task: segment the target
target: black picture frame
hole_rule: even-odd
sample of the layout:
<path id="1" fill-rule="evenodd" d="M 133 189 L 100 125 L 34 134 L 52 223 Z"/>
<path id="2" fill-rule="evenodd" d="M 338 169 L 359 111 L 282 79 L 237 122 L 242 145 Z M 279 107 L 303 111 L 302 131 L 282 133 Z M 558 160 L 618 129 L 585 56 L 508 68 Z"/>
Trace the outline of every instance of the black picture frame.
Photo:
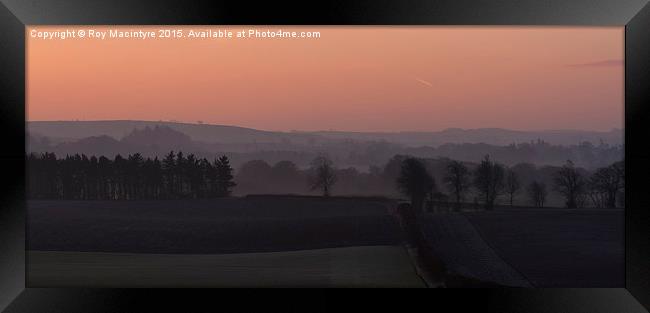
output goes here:
<path id="1" fill-rule="evenodd" d="M 389 309 L 400 309 L 415 304 L 441 308 L 447 306 L 457 310 L 470 307 L 479 312 L 646 312 L 650 305 L 650 197 L 645 195 L 645 177 L 650 174 L 650 153 L 644 149 L 650 118 L 648 89 L 650 85 L 650 7 L 645 0 L 500 0 L 390 1 L 385 0 L 345 1 L 271 1 L 260 3 L 237 1 L 109 1 L 87 0 L 56 1 L 34 0 L 0 0 L 0 136 L 2 143 L 0 150 L 0 287 L 0 309 L 10 312 L 127 312 L 154 310 L 159 307 L 188 311 L 203 306 L 224 308 L 221 303 L 236 302 L 240 307 L 235 311 L 250 311 L 243 306 L 276 304 L 290 310 L 310 311 L 323 309 L 328 303 L 322 294 L 274 294 L 258 302 L 260 294 L 243 290 L 236 301 L 222 290 L 204 289 L 98 289 L 26 288 L 25 259 L 26 210 L 25 199 L 25 25 L 145 25 L 180 24 L 208 25 L 540 25 L 625 26 L 625 154 L 627 166 L 625 225 L 625 288 L 595 289 L 515 289 L 449 290 L 421 293 L 405 292 L 406 300 L 393 300 L 391 291 L 386 297 L 354 295 L 361 303 L 344 305 L 348 309 L 368 309 L 373 306 Z M 303 306 L 297 298 L 312 301 Z"/>

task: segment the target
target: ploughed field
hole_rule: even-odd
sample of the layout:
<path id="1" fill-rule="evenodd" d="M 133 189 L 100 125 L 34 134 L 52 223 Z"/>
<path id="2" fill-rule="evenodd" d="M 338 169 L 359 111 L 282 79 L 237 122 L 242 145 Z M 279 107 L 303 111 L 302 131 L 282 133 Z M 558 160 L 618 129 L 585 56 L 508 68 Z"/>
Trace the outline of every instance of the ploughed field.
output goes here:
<path id="1" fill-rule="evenodd" d="M 28 246 L 30 250 L 51 251 L 63 251 L 194 254 L 265 252 L 375 245 L 400 245 L 403 240 L 402 233 L 396 220 L 389 215 L 389 209 L 395 205 L 393 201 L 360 199 L 324 199 L 313 197 L 254 197 L 244 198 L 201 200 L 129 201 L 28 201 Z"/>
<path id="2" fill-rule="evenodd" d="M 624 287 L 624 211 L 620 209 L 522 209 L 512 208 L 492 211 L 437 214 L 426 216 L 423 220 L 423 229 L 425 237 L 448 268 L 462 275 L 485 281 L 492 281 L 504 285 L 526 287 Z"/>
<path id="3" fill-rule="evenodd" d="M 625 268 L 624 239 L 624 211 L 619 209 L 522 209 L 520 210 L 498 210 L 494 212 L 474 213 L 466 213 L 467 217 L 478 229 L 482 236 L 506 262 L 512 265 L 530 281 L 535 287 L 624 287 Z"/>
<path id="4" fill-rule="evenodd" d="M 424 283 L 417 274 L 412 261 L 404 247 L 405 236 L 397 221 L 389 212 L 398 205 L 395 201 L 367 198 L 339 198 L 261 196 L 255 197 L 208 200 L 136 201 L 28 201 L 28 280 L 31 286 L 368 286 L 423 287 Z M 624 210 L 567 209 L 513 209 L 485 212 L 426 214 L 420 220 L 425 237 L 440 260 L 454 273 L 466 277 L 508 286 L 535 287 L 622 287 L 624 283 Z"/>
<path id="5" fill-rule="evenodd" d="M 35 287 L 66 286 L 119 287 L 173 286 L 238 287 L 248 286 L 283 287 L 300 286 L 377 287 L 425 287 L 424 283 L 417 274 L 407 251 L 403 246 L 403 234 L 397 221 L 388 212 L 397 204 L 388 200 L 303 197 L 253 197 L 207 200 L 137 201 L 28 201 L 28 284 Z"/>

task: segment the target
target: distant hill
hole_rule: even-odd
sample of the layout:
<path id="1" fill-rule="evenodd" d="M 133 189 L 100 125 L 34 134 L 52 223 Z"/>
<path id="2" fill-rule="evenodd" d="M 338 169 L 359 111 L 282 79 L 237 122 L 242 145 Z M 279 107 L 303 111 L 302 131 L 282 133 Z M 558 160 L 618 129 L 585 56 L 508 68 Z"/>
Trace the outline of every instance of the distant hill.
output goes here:
<path id="1" fill-rule="evenodd" d="M 208 143 L 251 143 L 255 142 L 266 143 L 280 143 L 290 139 L 306 143 L 314 139 L 315 135 L 265 131 L 242 127 L 218 125 L 147 121 L 115 120 L 111 121 L 33 121 L 27 122 L 28 132 L 37 135 L 44 135 L 55 138 L 72 140 L 92 136 L 106 135 L 120 140 L 135 129 L 153 128 L 157 126 L 165 126 L 187 135 L 193 140 Z"/>
<path id="2" fill-rule="evenodd" d="M 115 154 L 120 154 L 125 155 L 130 151 L 129 147 L 123 143 L 111 137 L 104 135 L 92 136 L 74 141 L 60 143 L 53 148 L 48 150 L 62 156 L 66 154 L 79 153 L 89 155 L 99 155 L 112 156 Z"/>
<path id="3" fill-rule="evenodd" d="M 623 143 L 623 133 L 621 129 L 614 129 L 607 132 L 572 130 L 521 131 L 495 128 L 467 129 L 453 128 L 435 132 L 353 132 L 327 131 L 305 132 L 301 131 L 283 132 L 266 131 L 233 126 L 168 122 L 114 120 L 116 121 L 36 121 L 27 123 L 28 131 L 33 136 L 47 136 L 54 142 L 80 139 L 85 137 L 106 135 L 119 140 L 129 134 L 135 129 L 153 128 L 157 126 L 165 126 L 189 136 L 191 140 L 205 143 L 224 144 L 288 144 L 311 145 L 336 141 L 384 141 L 411 147 L 424 146 L 436 147 L 448 143 L 483 143 L 493 145 L 508 145 L 512 143 L 522 143 L 541 140 L 554 145 L 573 145 L 586 141 L 598 146 L 602 142 L 612 145 L 619 145 Z"/>
<path id="4" fill-rule="evenodd" d="M 470 162 L 478 162 L 486 153 L 500 162 L 510 165 L 525 162 L 541 165 L 562 165 L 569 159 L 579 166 L 594 168 L 608 165 L 623 158 L 622 134 L 620 130 L 607 132 L 571 131 L 516 131 L 501 129 L 451 129 L 435 132 L 366 133 L 354 132 L 273 132 L 230 126 L 191 124 L 164 122 L 122 121 L 74 122 L 28 122 L 28 152 L 53 152 L 60 156 L 79 153 L 112 157 L 117 154 L 126 155 L 138 152 L 145 156 L 163 156 L 172 150 L 212 159 L 218 155 L 226 154 L 235 167 L 254 159 L 273 163 L 286 160 L 293 162 L 300 167 L 307 167 L 315 156 L 325 153 L 341 168 L 354 167 L 365 171 L 371 166 L 382 166 L 394 156 L 399 154 L 427 158 L 449 158 Z"/>
<path id="5" fill-rule="evenodd" d="M 50 140 L 43 136 L 28 136 L 28 150 L 39 152 L 49 151 L 61 156 L 76 153 L 90 155 L 102 155 L 112 157 L 117 154 L 126 155 L 136 153 L 140 153 L 147 156 L 160 156 L 172 150 L 179 151 L 185 151 L 191 153 L 207 153 L 204 147 L 185 134 L 165 126 L 157 126 L 152 127 L 146 126 L 142 129 L 136 128 L 119 140 L 107 135 L 102 135 L 85 137 L 78 139 L 68 139 L 61 142 Z"/>
<path id="6" fill-rule="evenodd" d="M 612 145 L 618 145 L 623 143 L 623 132 L 619 129 L 614 129 L 608 132 L 568 130 L 521 131 L 495 128 L 465 129 L 450 128 L 436 132 L 351 132 L 321 131 L 308 133 L 335 139 L 341 139 L 385 141 L 402 144 L 408 146 L 438 146 L 448 143 L 483 143 L 493 145 L 508 145 L 514 143 L 522 143 L 540 140 L 556 145 L 572 145 L 581 143 L 586 141 L 596 145 L 602 142 Z"/>
<path id="7" fill-rule="evenodd" d="M 135 129 L 130 133 L 122 138 L 121 141 L 126 144 L 149 147 L 185 146 L 192 145 L 192 138 L 182 132 L 173 129 L 169 127 L 156 125 L 153 128 L 148 126 L 142 129 L 138 128 Z"/>

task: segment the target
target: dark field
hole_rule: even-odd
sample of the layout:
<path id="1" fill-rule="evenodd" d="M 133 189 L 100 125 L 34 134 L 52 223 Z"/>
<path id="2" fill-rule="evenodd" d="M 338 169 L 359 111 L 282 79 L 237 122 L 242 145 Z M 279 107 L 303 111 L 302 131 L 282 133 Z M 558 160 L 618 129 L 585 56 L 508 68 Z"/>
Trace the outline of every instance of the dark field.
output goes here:
<path id="1" fill-rule="evenodd" d="M 380 200 L 288 197 L 257 197 L 209 200 L 117 201 L 28 201 L 29 232 L 28 243 L 29 250 L 54 251 L 155 253 L 181 253 L 196 254 L 264 252 L 357 246 L 384 245 L 401 245 L 402 234 L 396 221 L 388 214 L 393 202 Z"/>
<path id="2" fill-rule="evenodd" d="M 299 287 L 314 286 L 349 287 L 424 287 L 403 244 L 402 232 L 394 218 L 389 215 L 389 209 L 395 206 L 393 202 L 384 200 L 293 197 L 255 197 L 211 200 L 145 201 L 29 201 L 28 284 L 35 287 L 67 286 L 72 287 L 174 287 L 178 286 L 211 287 Z"/>
<path id="3" fill-rule="evenodd" d="M 465 276 L 485 281 L 490 281 L 509 286 L 528 287 L 624 287 L 624 219 L 623 210 L 561 209 L 501 209 L 490 212 L 468 212 L 430 215 L 424 218 L 424 229 L 425 237 L 447 266 L 455 272 Z"/>
<path id="4" fill-rule="evenodd" d="M 398 205 L 395 201 L 367 198 L 335 198 L 271 196 L 210 200 L 118 201 L 28 201 L 29 283 L 33 286 L 252 286 L 423 286 L 404 247 L 405 236 L 395 217 L 388 213 Z M 624 210 L 500 209 L 490 212 L 427 214 L 422 219 L 424 235 L 441 261 L 454 273 L 466 277 L 508 286 L 533 287 L 622 287 L 624 283 Z"/>
<path id="5" fill-rule="evenodd" d="M 426 287 L 424 283 L 416 273 L 406 250 L 399 246 L 362 246 L 352 247 L 276 252 L 221 254 L 146 254 L 120 253 L 82 252 L 29 251 L 28 280 L 30 286 L 39 287 L 65 286 L 76 287 L 265 287 Z"/>
<path id="6" fill-rule="evenodd" d="M 573 210 L 557 209 L 525 209 L 520 210 L 501 210 L 493 212 L 469 213 L 465 214 L 477 228 L 484 239 L 501 257 L 506 262 L 510 264 L 521 273 L 536 287 L 624 287 L 624 211 L 620 209 L 577 209 Z"/>

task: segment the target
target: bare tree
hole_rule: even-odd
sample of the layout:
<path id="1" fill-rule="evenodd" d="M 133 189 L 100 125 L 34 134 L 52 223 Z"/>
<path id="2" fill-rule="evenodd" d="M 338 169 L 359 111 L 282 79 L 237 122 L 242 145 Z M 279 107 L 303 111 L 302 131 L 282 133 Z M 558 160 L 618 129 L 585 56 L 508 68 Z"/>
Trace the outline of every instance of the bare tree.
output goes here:
<path id="1" fill-rule="evenodd" d="M 464 195 L 469 187 L 469 171 L 465 165 L 462 162 L 453 160 L 455 161 L 451 161 L 447 167 L 447 173 L 443 179 L 445 184 L 453 197 L 455 201 L 455 209 L 458 211 L 460 208 L 460 204 L 463 199 Z"/>
<path id="2" fill-rule="evenodd" d="M 333 163 L 330 159 L 325 156 L 318 156 L 311 162 L 311 166 L 314 173 L 312 180 L 311 189 L 314 190 L 318 189 L 322 189 L 323 193 L 323 196 L 328 197 L 330 196 L 332 186 L 336 183 L 337 179 Z"/>
<path id="3" fill-rule="evenodd" d="M 402 161 L 400 173 L 397 179 L 397 187 L 402 193 L 410 197 L 412 206 L 415 212 L 420 212 L 423 208 L 424 201 L 427 195 L 431 193 L 435 185 L 434 181 L 420 160 L 411 157 Z"/>
<path id="4" fill-rule="evenodd" d="M 547 196 L 548 195 L 545 183 L 534 181 L 527 187 L 527 191 L 530 198 L 534 206 L 539 207 L 543 207 Z"/>
<path id="5" fill-rule="evenodd" d="M 486 210 L 492 210 L 498 196 L 502 194 L 504 190 L 504 167 L 500 164 L 494 162 L 490 160 L 489 155 L 486 155 L 474 173 L 474 185 L 478 192 L 479 196 L 483 202 Z"/>
<path id="6" fill-rule="evenodd" d="M 521 188 L 521 184 L 515 172 L 511 170 L 507 170 L 506 174 L 505 183 L 505 192 L 508 194 L 509 198 L 509 202 L 511 207 L 513 206 L 514 196 L 519 192 Z"/>
<path id="7" fill-rule="evenodd" d="M 618 194 L 617 201 L 619 207 L 625 207 L 625 160 L 623 160 L 616 163 L 615 162 L 616 167 L 615 167 L 618 172 L 620 177 L 621 177 L 621 183 L 622 187 Z"/>
<path id="8" fill-rule="evenodd" d="M 588 191 L 591 199 L 595 206 L 600 208 L 605 207 L 612 208 L 616 207 L 616 198 L 620 190 L 624 188 L 624 170 L 621 168 L 622 164 L 617 162 L 607 167 L 598 169 L 590 178 L 588 182 Z"/>
<path id="9" fill-rule="evenodd" d="M 431 177 L 430 191 L 427 194 L 428 199 L 426 202 L 425 210 L 430 211 L 428 212 L 433 212 L 434 206 L 434 202 L 442 200 L 441 199 L 441 195 L 442 195 L 438 190 L 438 188 L 434 177 L 430 175 Z"/>
<path id="10" fill-rule="evenodd" d="M 595 183 L 593 177 L 587 181 L 586 186 L 586 192 L 591 202 L 595 208 L 601 208 L 605 207 L 606 199 L 605 201 L 605 196 L 598 187 Z"/>
<path id="11" fill-rule="evenodd" d="M 569 208 L 576 208 L 583 202 L 585 187 L 585 182 L 582 176 L 575 167 L 572 161 L 568 160 L 566 164 L 559 169 L 554 178 L 555 190 L 564 196 L 566 200 L 566 206 Z"/>

